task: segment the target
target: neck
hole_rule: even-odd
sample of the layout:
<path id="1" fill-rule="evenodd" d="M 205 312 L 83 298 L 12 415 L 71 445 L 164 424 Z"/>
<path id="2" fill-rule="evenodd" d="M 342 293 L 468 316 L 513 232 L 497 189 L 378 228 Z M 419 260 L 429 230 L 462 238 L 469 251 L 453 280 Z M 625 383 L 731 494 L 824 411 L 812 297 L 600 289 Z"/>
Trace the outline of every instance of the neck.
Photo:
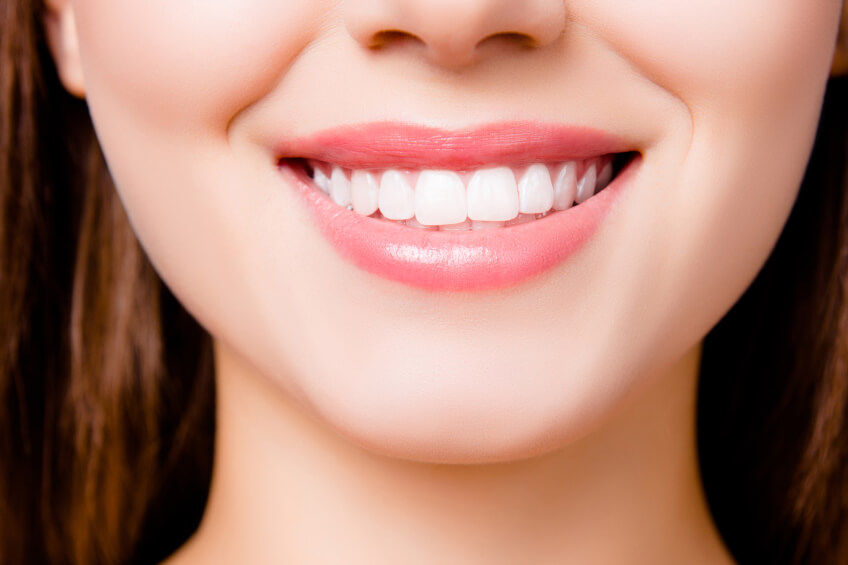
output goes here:
<path id="1" fill-rule="evenodd" d="M 396 460 L 362 450 L 332 432 L 295 405 L 231 351 L 216 344 L 218 414 L 214 476 L 202 527 L 177 557 L 185 562 L 316 563 L 372 564 L 377 563 L 595 563 L 600 564 L 729 563 L 707 511 L 700 484 L 695 446 L 695 396 L 700 348 L 696 348 L 582 440 L 547 455 L 510 463 L 482 465 L 436 465 Z"/>

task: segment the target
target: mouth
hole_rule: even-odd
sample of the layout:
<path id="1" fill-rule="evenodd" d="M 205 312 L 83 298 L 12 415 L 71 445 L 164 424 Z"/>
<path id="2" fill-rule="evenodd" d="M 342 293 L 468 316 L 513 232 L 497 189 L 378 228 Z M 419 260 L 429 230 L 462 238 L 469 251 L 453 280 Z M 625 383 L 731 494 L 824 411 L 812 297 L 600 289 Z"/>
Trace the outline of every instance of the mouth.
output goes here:
<path id="1" fill-rule="evenodd" d="M 338 164 L 303 158 L 284 159 L 279 163 L 307 177 L 313 188 L 338 205 L 360 215 L 413 228 L 456 232 L 502 228 L 532 222 L 583 203 L 609 186 L 634 157 L 630 152 L 555 163 L 537 163 L 519 166 L 500 165 L 468 170 L 391 168 L 387 169 L 348 169 Z"/>
<path id="2" fill-rule="evenodd" d="M 276 166 L 296 187 L 324 235 L 343 257 L 372 274 L 426 290 L 486 290 L 512 286 L 561 264 L 587 241 L 601 222 L 621 188 L 641 161 L 639 153 L 617 138 L 592 130 L 523 123 L 512 123 L 456 132 L 396 124 L 378 124 L 332 130 L 284 144 L 277 149 Z"/>

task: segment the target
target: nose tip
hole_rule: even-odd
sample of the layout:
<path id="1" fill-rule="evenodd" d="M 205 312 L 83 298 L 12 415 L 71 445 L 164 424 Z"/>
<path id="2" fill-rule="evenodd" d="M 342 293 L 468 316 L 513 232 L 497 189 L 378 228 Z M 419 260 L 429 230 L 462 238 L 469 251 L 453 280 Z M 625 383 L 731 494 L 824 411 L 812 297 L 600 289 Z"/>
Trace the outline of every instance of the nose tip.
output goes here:
<path id="1" fill-rule="evenodd" d="M 514 49 L 541 48 L 554 42 L 562 35 L 565 25 L 565 4 L 562 0 L 344 0 L 344 20 L 349 33 L 358 43 L 372 50 L 396 49 L 409 44 L 416 44 L 431 63 L 448 68 L 463 68 L 485 57 L 488 47 L 496 44 Z"/>

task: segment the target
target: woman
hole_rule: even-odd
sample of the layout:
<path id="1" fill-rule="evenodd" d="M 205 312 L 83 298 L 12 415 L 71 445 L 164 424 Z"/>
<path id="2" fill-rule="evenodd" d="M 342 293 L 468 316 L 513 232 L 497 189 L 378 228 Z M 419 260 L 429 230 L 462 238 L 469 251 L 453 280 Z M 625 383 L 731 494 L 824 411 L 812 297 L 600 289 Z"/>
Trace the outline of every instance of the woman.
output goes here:
<path id="1" fill-rule="evenodd" d="M 3 562 L 98 563 L 150 562 L 191 563 L 836 563 L 848 560 L 845 342 L 843 172 L 846 129 L 844 80 L 830 79 L 828 108 L 805 186 L 796 202 L 834 60 L 841 1 L 744 2 L 427 0 L 147 2 L 2 0 L 3 157 L 0 304 L 0 508 Z"/>

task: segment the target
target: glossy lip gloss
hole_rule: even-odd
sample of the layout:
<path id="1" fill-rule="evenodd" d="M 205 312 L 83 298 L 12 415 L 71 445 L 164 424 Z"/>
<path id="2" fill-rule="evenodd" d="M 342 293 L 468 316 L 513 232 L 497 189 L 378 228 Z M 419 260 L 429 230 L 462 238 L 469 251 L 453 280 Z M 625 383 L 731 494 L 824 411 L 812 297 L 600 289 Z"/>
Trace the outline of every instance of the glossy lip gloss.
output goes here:
<path id="1" fill-rule="evenodd" d="M 558 162 L 632 151 L 633 147 L 620 138 L 592 129 L 534 123 L 512 122 L 459 131 L 452 131 L 393 123 L 382 123 L 343 127 L 280 143 L 275 150 L 281 173 L 294 187 L 314 218 L 321 232 L 343 257 L 368 272 L 387 279 L 429 291 L 480 291 L 513 286 L 540 274 L 563 262 L 582 247 L 595 232 L 620 192 L 628 183 L 640 161 L 639 157 L 634 158 L 609 186 L 581 204 L 534 221 L 492 230 L 451 232 L 416 229 L 383 220 L 367 217 L 339 206 L 316 189 L 305 172 L 285 165 L 287 157 L 313 159 L 352 169 L 389 168 L 466 170 L 494 165 L 518 166 L 539 162 Z"/>

